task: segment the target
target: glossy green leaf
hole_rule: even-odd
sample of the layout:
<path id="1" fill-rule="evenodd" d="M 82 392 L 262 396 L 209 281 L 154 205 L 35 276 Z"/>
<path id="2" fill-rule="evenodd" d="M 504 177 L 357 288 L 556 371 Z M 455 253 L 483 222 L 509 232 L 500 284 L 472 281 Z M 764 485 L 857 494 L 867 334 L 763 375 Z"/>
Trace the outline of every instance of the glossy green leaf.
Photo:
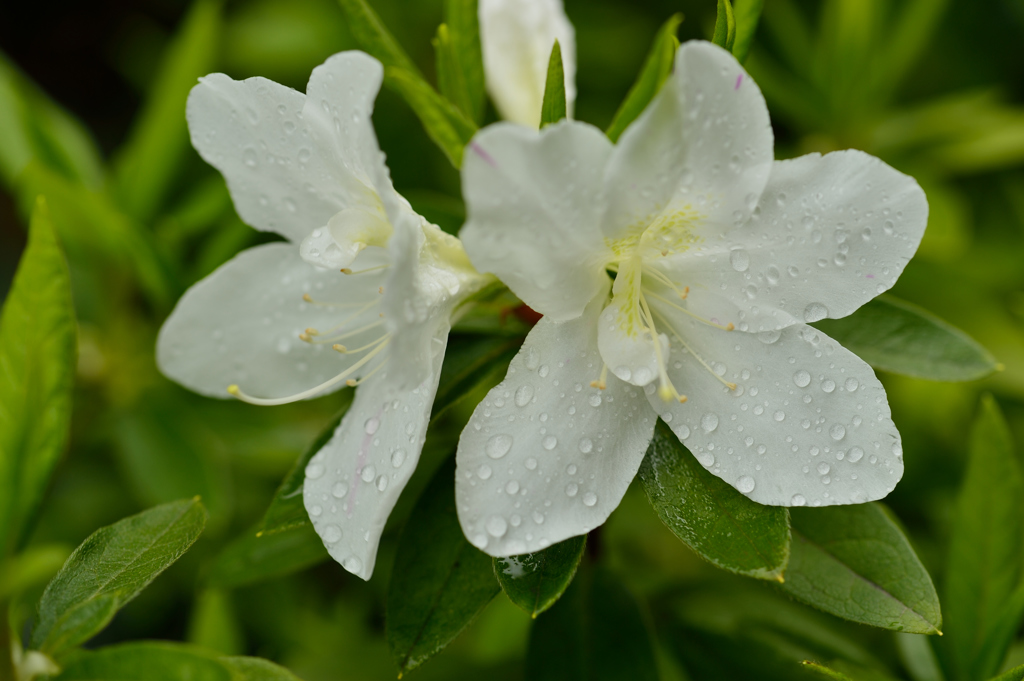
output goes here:
<path id="1" fill-rule="evenodd" d="M 362 49 L 380 61 L 386 67 L 395 67 L 421 77 L 418 69 L 366 0 L 337 0 L 346 16 L 348 29 Z"/>
<path id="2" fill-rule="evenodd" d="M 478 125 L 482 123 L 485 103 L 485 84 L 482 52 L 480 40 L 478 0 L 446 0 L 444 5 L 445 13 L 445 21 L 448 27 L 454 59 L 464 81 L 469 108 L 462 111 Z"/>
<path id="3" fill-rule="evenodd" d="M 208 577 L 208 582 L 211 587 L 233 588 L 255 583 L 297 572 L 327 560 L 329 556 L 321 540 L 310 525 L 306 524 L 275 533 L 261 534 L 251 531 L 227 546 L 216 559 Z"/>
<path id="4" fill-rule="evenodd" d="M 476 131 L 476 126 L 462 115 L 450 102 L 436 92 L 430 85 L 414 72 L 398 67 L 385 67 L 385 83 L 400 94 L 418 116 L 428 136 L 445 154 L 454 167 L 460 168 L 464 148 Z"/>
<path id="5" fill-rule="evenodd" d="M 1019 629 L 1019 620 L 1007 622 L 1000 615 L 1021 583 L 1024 564 L 1024 474 L 1014 449 L 1011 434 L 996 402 L 991 396 L 985 396 L 972 429 L 967 470 L 954 511 L 945 579 L 944 601 L 948 625 L 941 653 L 956 679 L 985 679 L 997 672 L 1012 634 Z M 985 650 L 987 643 L 997 637 L 1004 640 L 1000 650 Z M 1008 626 L 1011 630 L 1010 637 L 1005 630 Z"/>
<path id="6" fill-rule="evenodd" d="M 298 677 L 287 669 L 261 658 L 247 657 L 223 657 L 218 660 L 233 673 L 233 681 L 299 681 Z"/>
<path id="7" fill-rule="evenodd" d="M 394 659 L 401 674 L 415 668 L 444 648 L 469 624 L 500 590 L 492 568 L 491 558 L 467 543 L 456 515 L 454 492 L 455 460 L 451 460 L 442 465 L 418 501 L 400 537 L 387 594 L 386 615 L 386 637 Z"/>
<path id="8" fill-rule="evenodd" d="M 555 39 L 549 59 L 544 93 L 543 95 L 540 127 L 544 127 L 566 118 L 567 114 L 564 71 L 563 66 L 561 49 L 559 42 Z"/>
<path id="9" fill-rule="evenodd" d="M 910 633 L 937 634 L 942 621 L 938 598 L 930 577 L 905 536 L 886 508 L 877 502 L 858 505 L 791 509 L 793 539 L 789 565 L 781 589 L 795 598 L 839 617 L 869 625 Z"/>
<path id="10" fill-rule="evenodd" d="M 46 203 L 40 198 L 36 205 L 30 225 L 29 241 L 0 314 L 0 559 L 21 544 L 31 528 L 53 471 L 67 443 L 76 363 L 76 326 L 68 267 L 60 248 Z"/>
<path id="11" fill-rule="evenodd" d="M 440 24 L 433 42 L 435 51 L 438 85 L 441 93 L 468 118 L 473 118 L 473 107 L 465 77 L 456 55 L 454 44 L 447 24 Z"/>
<path id="12" fill-rule="evenodd" d="M 83 601 L 72 607 L 55 622 L 43 645 L 43 653 L 59 662 L 65 654 L 84 643 L 106 627 L 120 608 L 122 604 L 118 595 L 114 594 L 105 594 Z"/>
<path id="13" fill-rule="evenodd" d="M 781 580 L 790 557 L 790 535 L 788 514 L 785 508 L 761 505 L 749 499 L 701 466 L 666 424 L 659 420 L 652 442 L 638 474 L 649 500 L 660 519 L 676 536 L 699 555 L 720 568 L 760 579 Z"/>
<path id="14" fill-rule="evenodd" d="M 933 380 L 946 381 L 961 381 L 974 380 L 985 376 L 998 369 L 998 364 L 988 351 L 963 332 L 921 308 L 885 294 L 868 303 L 846 318 L 817 321 L 814 326 L 839 342 L 877 369 Z"/>
<path id="15" fill-rule="evenodd" d="M 734 5 L 735 29 L 735 38 L 731 50 L 733 54 L 740 63 L 744 62 L 750 50 L 764 4 L 764 0 L 735 0 Z"/>
<path id="16" fill-rule="evenodd" d="M 93 533 L 74 551 L 60 571 L 48 585 L 39 603 L 37 623 L 32 633 L 32 648 L 47 651 L 54 645 L 58 634 L 65 640 L 76 638 L 83 641 L 101 629 L 101 619 L 97 616 L 85 617 L 89 610 L 79 610 L 82 629 L 72 634 L 72 629 L 67 625 L 69 613 L 91 601 L 113 597 L 121 608 L 130 601 L 162 572 L 184 554 L 201 533 L 206 521 L 206 511 L 197 498 L 165 504 L 124 519 Z"/>
<path id="17" fill-rule="evenodd" d="M 180 681 L 185 678 L 191 681 L 234 681 L 231 671 L 212 655 L 198 648 L 163 642 L 125 643 L 103 648 L 96 651 L 80 651 L 65 664 L 62 672 L 57 678 L 61 681 Z"/>
<path id="18" fill-rule="evenodd" d="M 615 115 L 605 134 L 614 143 L 631 123 L 638 117 L 660 90 L 665 80 L 671 72 L 678 43 L 676 32 L 683 19 L 682 14 L 675 14 L 663 25 L 657 34 L 640 73 Z"/>
<path id="19" fill-rule="evenodd" d="M 736 22 L 731 0 L 718 0 L 717 15 L 712 41 L 715 44 L 727 50 L 732 51 L 736 36 Z"/>
<path id="20" fill-rule="evenodd" d="M 1024 665 L 1022 665 L 1011 669 L 998 676 L 991 679 L 991 681 L 1020 681 L 1024 680 Z"/>
<path id="21" fill-rule="evenodd" d="M 331 439 L 351 405 L 355 390 L 344 390 L 338 395 L 342 403 L 336 415 L 298 459 L 284 479 L 275 494 L 258 530 L 259 535 L 272 534 L 310 524 L 304 505 L 302 493 L 305 476 L 305 469 L 312 457 Z"/>
<path id="22" fill-rule="evenodd" d="M 432 409 L 431 418 L 432 422 L 443 414 L 449 408 L 482 384 L 495 383 L 505 376 L 508 365 L 517 352 L 521 344 L 522 338 L 495 337 L 472 335 L 451 335 Z"/>
<path id="23" fill-rule="evenodd" d="M 636 599 L 616 577 L 603 568 L 594 568 L 584 565 L 568 590 L 552 608 L 538 617 L 532 626 L 525 664 L 525 678 L 535 681 L 655 681 L 659 678 L 650 628 Z"/>
<path id="24" fill-rule="evenodd" d="M 165 200 L 189 148 L 189 139 L 184 113 L 187 96 L 199 78 L 213 70 L 221 37 L 221 2 L 217 0 L 195 0 L 182 25 L 163 56 L 161 66 L 137 120 L 117 158 L 115 168 L 115 193 L 122 208 L 135 219 L 145 221 L 150 220 Z"/>
<path id="25" fill-rule="evenodd" d="M 536 553 L 493 559 L 495 574 L 502 589 L 512 602 L 535 618 L 555 604 L 572 582 L 584 554 L 587 537 L 581 536 L 565 540 Z"/>

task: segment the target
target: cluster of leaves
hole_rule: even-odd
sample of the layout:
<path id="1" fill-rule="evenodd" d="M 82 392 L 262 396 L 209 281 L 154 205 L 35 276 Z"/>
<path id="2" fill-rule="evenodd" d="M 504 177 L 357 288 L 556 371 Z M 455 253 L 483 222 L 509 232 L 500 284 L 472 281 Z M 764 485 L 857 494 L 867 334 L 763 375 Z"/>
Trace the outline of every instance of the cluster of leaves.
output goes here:
<path id="1" fill-rule="evenodd" d="M 288 657 L 290 626 L 334 653 L 322 670 L 299 655 L 289 661 L 320 676 L 388 649 L 403 674 L 440 652 L 470 626 L 497 631 L 490 639 L 478 632 L 475 665 L 492 670 L 520 631 L 528 678 L 732 678 L 950 681 L 1021 680 L 1024 672 L 1017 634 L 1024 616 L 1024 476 L 1005 421 L 992 398 L 985 398 L 972 430 L 967 471 L 948 521 L 948 546 L 910 540 L 899 519 L 883 505 L 790 510 L 757 506 L 709 473 L 660 425 L 635 487 L 603 535 L 574 539 L 532 555 L 492 560 L 465 542 L 454 511 L 451 462 L 454 440 L 480 395 L 500 379 L 528 327 L 506 315 L 518 302 L 500 295 L 461 322 L 450 343 L 421 470 L 404 496 L 384 544 L 381 575 L 360 591 L 336 569 L 323 575 L 324 589 L 303 592 L 313 567 L 329 560 L 301 507 L 302 470 L 351 402 L 351 391 L 268 421 L 243 405 L 209 406 L 157 382 L 150 365 L 153 331 L 178 294 L 254 238 L 236 218 L 219 177 L 183 182 L 199 164 L 188 153 L 183 100 L 194 80 L 219 64 L 213 45 L 238 44 L 258 20 L 228 21 L 219 2 L 198 0 L 168 47 L 136 125 L 108 166 L 85 130 L 5 60 L 0 61 L 0 175 L 31 223 L 30 240 L 0 323 L 0 605 L 11 604 L 0 628 L 0 652 L 10 639 L 13 655 L 0 661 L 0 675 L 58 675 L 62 679 L 180 678 L 289 679 L 292 673 L 263 660 L 241 657 L 239 600 L 281 614 L 257 636 L 269 657 Z M 832 0 L 812 32 L 795 1 L 773 0 L 765 10 L 763 32 L 778 48 L 751 50 L 762 2 L 718 0 L 713 40 L 747 62 L 776 115 L 806 135 L 794 143 L 796 151 L 854 144 L 921 177 L 941 222 L 930 225 L 922 270 L 909 269 L 905 296 L 946 313 L 943 281 L 957 278 L 948 255 L 964 245 L 961 175 L 1019 162 L 1019 114 L 990 96 L 961 95 L 905 109 L 896 95 L 942 15 L 944 3 L 908 0 L 893 22 L 880 0 Z M 448 0 L 434 42 L 436 89 L 365 0 L 339 0 L 349 38 L 330 44 L 330 51 L 358 45 L 385 63 L 385 84 L 405 101 L 450 165 L 458 168 L 465 144 L 488 119 L 475 1 Z M 914 304 L 886 295 L 846 319 L 816 324 L 881 371 L 939 381 L 972 381 L 995 369 L 995 359 L 970 337 Z M 70 514 L 55 496 L 42 504 L 68 437 L 78 347 L 78 387 L 103 396 L 104 439 L 113 444 L 118 470 L 135 496 L 127 505 L 114 484 L 88 477 L 108 519 L 138 505 L 166 503 L 96 531 L 74 553 L 47 535 L 47 512 Z M 113 617 L 196 541 L 208 518 L 197 493 L 211 510 L 210 528 L 178 569 L 192 571 L 178 591 L 196 594 L 186 643 L 130 642 Z M 683 17 L 674 15 L 658 29 L 638 76 L 605 128 L 613 142 L 641 112 L 669 74 Z M 990 297 L 978 294 L 979 305 L 953 309 L 954 319 L 980 336 L 1012 366 L 995 384 L 1018 396 L 1024 344 L 1001 313 L 976 324 Z M 542 124 L 558 121 L 566 112 L 560 48 L 552 50 Z M 887 377 L 895 408 L 945 389 Z M 458 199 L 411 194 L 426 215 L 446 214 L 457 229 Z M 292 467 L 265 508 L 280 462 L 325 423 L 327 427 Z M 229 475 L 224 461 L 262 458 L 267 472 Z M 987 280 L 966 283 L 969 293 L 1011 279 L 1003 258 Z M 327 615 L 316 607 L 341 582 L 340 608 Z M 379 647 L 372 612 L 382 604 L 386 623 Z M 98 408 L 80 399 L 75 418 L 90 422 Z M 416 674 L 453 675 L 440 658 Z M 90 440 L 73 438 L 72 467 Z M 57 245 L 56 233 L 67 250 L 75 285 Z M 954 406 L 969 413 L 974 391 Z M 938 596 L 926 566 L 942 577 Z M 329 21 L 310 2 L 311 21 Z M 280 17 L 267 9 L 267 26 L 280 26 Z M 911 417 L 906 441 L 919 434 Z"/>

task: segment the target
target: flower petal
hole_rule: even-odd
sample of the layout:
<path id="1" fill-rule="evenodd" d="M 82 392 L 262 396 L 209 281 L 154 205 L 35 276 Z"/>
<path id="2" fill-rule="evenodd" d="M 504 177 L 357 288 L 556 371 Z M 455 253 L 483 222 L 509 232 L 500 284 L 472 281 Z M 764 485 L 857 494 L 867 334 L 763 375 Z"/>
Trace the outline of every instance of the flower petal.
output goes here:
<path id="1" fill-rule="evenodd" d="M 781 328 L 796 321 L 814 322 L 825 317 L 845 317 L 894 284 L 921 241 L 927 220 L 928 208 L 926 197 L 914 179 L 897 171 L 876 158 L 859 151 L 849 150 L 776 162 L 755 216 L 746 224 L 738 226 L 683 253 L 663 259 L 659 267 L 680 282 L 691 286 L 690 309 L 704 316 L 732 317 L 741 330 L 758 331 Z"/>
<path id="2" fill-rule="evenodd" d="M 759 89 L 731 54 L 709 42 L 689 41 L 678 50 L 674 71 L 647 109 L 622 135 L 609 162 L 604 184 L 610 204 L 602 222 L 603 233 L 612 240 L 634 236 L 660 216 L 680 229 L 693 230 L 699 235 L 712 234 L 748 218 L 766 184 L 773 159 L 773 136 L 766 105 Z M 684 216 L 681 220 L 669 219 L 671 215 Z"/>
<path id="3" fill-rule="evenodd" d="M 603 363 L 597 350 L 594 330 L 601 301 L 594 301 L 580 318 L 559 324 L 545 318 L 538 323 L 511 364 L 506 378 L 479 404 L 461 437 L 457 454 L 456 500 L 460 522 L 468 540 L 492 556 L 504 556 L 536 551 L 573 536 L 583 534 L 604 522 L 620 501 L 640 465 L 651 438 L 656 420 L 640 389 L 609 376 L 606 391 L 587 385 L 599 376 Z"/>
<path id="4" fill-rule="evenodd" d="M 603 133 L 588 124 L 566 121 L 537 132 L 509 124 L 496 124 L 479 132 L 467 148 L 462 171 L 463 191 L 467 206 L 467 222 L 459 234 L 473 263 L 481 272 L 493 272 L 532 308 L 558 322 L 577 317 L 608 281 L 603 265 L 611 259 L 598 226 L 602 209 L 600 179 L 612 146 Z"/>
<path id="5" fill-rule="evenodd" d="M 186 113 L 193 145 L 204 159 L 224 175 L 240 218 L 257 229 L 275 231 L 298 243 L 315 228 L 325 226 L 335 213 L 359 200 L 352 195 L 357 179 L 345 164 L 360 168 L 372 161 L 371 147 L 382 164 L 369 118 L 382 78 L 382 66 L 366 54 L 350 52 L 334 56 L 312 74 L 310 93 L 330 89 L 332 94 L 314 99 L 319 114 L 311 114 L 311 104 L 303 94 L 263 78 L 236 81 L 221 73 L 203 77 L 190 93 Z M 325 102 L 340 122 L 335 133 L 333 120 L 322 111 Z M 325 147 L 324 138 L 334 140 Z"/>
<path id="6" fill-rule="evenodd" d="M 682 315 L 659 309 L 695 354 L 683 350 L 675 337 L 669 375 L 676 386 L 690 398 L 685 404 L 662 401 L 655 393 L 649 396 L 652 405 L 702 464 L 715 474 L 758 503 L 786 506 L 851 504 L 877 500 L 890 493 L 903 474 L 901 442 L 883 388 L 868 365 L 825 334 L 803 324 L 759 334 L 719 331 Z M 738 387 L 731 391 L 722 381 L 734 382 Z"/>
<path id="7" fill-rule="evenodd" d="M 480 30 L 487 89 L 504 119 L 537 129 L 539 125 L 549 59 L 555 39 L 559 42 L 564 70 L 567 108 L 571 117 L 576 94 L 575 80 L 576 60 L 575 32 L 564 11 L 562 0 L 481 0 L 479 7 Z"/>
<path id="8" fill-rule="evenodd" d="M 272 243 L 244 251 L 187 291 L 161 329 L 157 347 L 157 362 L 165 375 L 195 391 L 213 397 L 228 398 L 227 387 L 237 383 L 246 393 L 258 397 L 279 397 L 298 393 L 324 383 L 360 358 L 335 352 L 329 344 L 313 345 L 300 341 L 299 334 L 309 327 L 326 330 L 354 314 L 349 328 L 356 328 L 379 320 L 379 288 L 385 279 L 382 271 L 349 278 L 336 271 L 318 269 L 302 260 L 294 244 Z M 352 348 L 382 334 L 378 328 L 345 340 Z M 366 265 L 387 260 L 381 249 L 369 249 L 360 256 Z M 361 305 L 343 308 L 305 302 L 302 295 L 309 294 L 317 300 Z"/>
<path id="9" fill-rule="evenodd" d="M 414 390 L 396 394 L 387 386 L 383 376 L 374 376 L 359 387 L 352 406 L 330 440 L 311 460 L 307 468 L 303 491 L 304 504 L 314 526 L 332 557 L 350 572 L 366 580 L 372 575 L 381 534 L 391 512 L 417 465 L 424 441 L 443 360 L 448 331 L 446 325 L 437 338 L 437 352 L 427 369 L 428 379 Z"/>

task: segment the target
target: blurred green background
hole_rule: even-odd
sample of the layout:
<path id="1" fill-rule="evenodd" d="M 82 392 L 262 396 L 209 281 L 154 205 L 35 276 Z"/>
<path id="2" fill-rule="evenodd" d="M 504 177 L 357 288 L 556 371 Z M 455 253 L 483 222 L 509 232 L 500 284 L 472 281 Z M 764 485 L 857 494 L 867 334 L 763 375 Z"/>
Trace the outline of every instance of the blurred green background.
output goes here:
<path id="1" fill-rule="evenodd" d="M 425 459 L 386 531 L 378 571 L 368 585 L 343 571 L 314 546 L 275 546 L 258 556 L 246 541 L 285 472 L 336 410 L 339 397 L 269 409 L 197 397 L 163 379 L 152 360 L 156 331 L 183 291 L 243 248 L 274 238 L 251 230 L 236 217 L 222 179 L 188 145 L 183 102 L 197 76 L 217 70 L 238 78 L 261 75 L 302 90 L 310 71 L 332 53 L 355 47 L 339 7 L 330 0 L 3 3 L 0 7 L 0 291 L 5 293 L 24 243 L 28 211 L 37 193 L 46 194 L 71 265 L 81 335 L 72 445 L 56 476 L 32 545 L 57 568 L 67 551 L 95 529 L 155 503 L 201 494 L 211 513 L 210 525 L 195 549 L 125 610 L 96 643 L 146 638 L 190 640 L 224 652 L 260 655 L 287 665 L 306 679 L 387 679 L 395 673 L 383 636 L 383 598 L 397 534 L 417 493 L 448 454 L 473 403 L 455 409 L 428 442 Z M 968 429 L 983 390 L 996 394 L 1019 443 L 1024 443 L 1024 0 L 768 0 L 747 67 L 768 98 L 779 158 L 849 147 L 864 149 L 917 178 L 928 194 L 932 213 L 922 247 L 893 291 L 967 331 L 996 355 L 1006 369 L 982 383 L 944 384 L 883 375 L 904 444 L 906 475 L 888 502 L 901 518 L 937 584 L 941 584 L 951 504 L 962 477 Z M 831 646 L 900 669 L 893 634 L 846 623 L 790 603 L 766 585 L 725 576 L 699 560 L 661 526 L 640 491 L 633 489 L 605 527 L 601 557 L 642 597 L 658 630 L 665 678 L 746 678 L 745 659 L 758 658 L 757 678 L 785 678 L 793 658 Z M 605 127 L 628 89 L 659 26 L 674 12 L 685 13 L 680 40 L 710 36 L 716 10 L 712 0 L 565 0 L 578 39 L 577 118 Z M 462 219 L 458 173 L 429 141 L 406 102 L 385 89 L 373 118 L 397 188 L 426 216 L 453 233 Z M 414 674 L 422 678 L 520 678 L 530 619 L 500 595 L 456 643 Z M 374 0 L 373 6 L 430 79 L 434 71 L 431 39 L 442 16 L 441 0 Z M 1024 664 L 1024 644 L 1017 643 L 1007 663 Z"/>

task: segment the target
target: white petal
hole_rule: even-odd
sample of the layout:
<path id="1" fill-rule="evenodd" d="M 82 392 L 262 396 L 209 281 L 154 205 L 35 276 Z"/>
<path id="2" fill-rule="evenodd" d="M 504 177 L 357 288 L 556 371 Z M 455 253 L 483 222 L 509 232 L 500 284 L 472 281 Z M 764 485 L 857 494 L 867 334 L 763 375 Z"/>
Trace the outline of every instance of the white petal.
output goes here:
<path id="1" fill-rule="evenodd" d="M 604 265 L 611 259 L 598 226 L 602 210 L 601 189 L 602 172 L 612 147 L 602 132 L 587 124 L 565 121 L 538 132 L 508 124 L 497 124 L 481 130 L 467 148 L 462 171 L 463 191 L 467 206 L 467 222 L 459 234 L 474 265 L 481 271 L 496 273 L 528 306 L 557 321 L 578 317 L 591 299 L 608 283 Z"/>
<path id="2" fill-rule="evenodd" d="M 436 349 L 436 336 L 440 325 L 447 329 L 455 306 L 492 279 L 481 276 L 474 270 L 458 239 L 446 233 L 417 214 L 402 200 L 388 208 L 396 229 L 389 245 L 393 265 L 389 270 L 382 304 L 390 328 L 393 332 L 389 373 L 389 381 L 398 389 L 406 389 L 425 380 L 425 372 Z"/>
<path id="3" fill-rule="evenodd" d="M 889 494 L 904 473 L 900 437 L 892 421 L 884 389 L 868 365 L 820 331 L 802 324 L 760 334 L 719 331 L 679 314 L 672 324 L 708 369 L 674 339 L 669 374 L 678 389 L 690 398 L 686 403 L 664 402 L 654 393 L 650 402 L 699 461 L 713 473 L 759 503 L 784 506 L 849 504 L 877 500 Z M 729 390 L 714 374 L 738 386 Z"/>
<path id="4" fill-rule="evenodd" d="M 610 206 L 601 226 L 608 238 L 621 238 L 651 223 L 658 215 L 677 214 L 697 217 L 693 224 L 681 225 L 703 237 L 748 218 L 767 181 L 773 157 L 773 136 L 765 102 L 757 85 L 727 51 L 707 42 L 689 41 L 677 53 L 674 71 L 645 112 L 622 134 L 609 163 L 605 183 Z"/>
<path id="5" fill-rule="evenodd" d="M 928 208 L 925 195 L 913 178 L 860 151 L 849 150 L 825 155 L 814 154 L 776 163 L 753 219 L 664 262 L 664 269 L 682 284 L 691 285 L 690 309 L 705 316 L 715 316 L 735 322 L 740 329 L 755 331 L 780 328 L 796 321 L 813 322 L 825 317 L 842 318 L 879 294 L 892 287 L 920 243 L 927 220 Z"/>
<path id="6" fill-rule="evenodd" d="M 316 268 L 302 260 L 294 244 L 274 243 L 247 249 L 187 291 L 161 329 L 157 347 L 158 364 L 165 375 L 195 391 L 209 396 L 227 398 L 226 387 L 237 383 L 245 393 L 257 397 L 282 397 L 307 390 L 331 379 L 360 358 L 336 353 L 329 344 L 313 345 L 300 341 L 299 334 L 309 327 L 326 330 L 359 311 L 347 327 L 355 329 L 379 319 L 379 287 L 384 281 L 383 272 L 349 278 L 336 271 Z M 305 293 L 320 301 L 349 303 L 370 303 L 368 307 L 340 308 L 308 303 L 302 298 Z M 354 348 L 381 334 L 379 327 L 344 341 Z M 372 248 L 360 258 L 368 265 L 386 260 L 387 254 Z"/>
<path id="7" fill-rule="evenodd" d="M 294 241 L 301 241 L 315 228 L 325 226 L 337 211 L 359 201 L 360 182 L 353 170 L 372 165 L 373 153 L 380 159 L 369 118 L 382 78 L 382 67 L 365 54 L 351 52 L 337 55 L 313 72 L 309 92 L 330 89 L 331 95 L 314 100 L 320 115 L 310 111 L 311 103 L 303 94 L 263 78 L 235 81 L 221 73 L 204 77 L 188 96 L 187 115 L 192 143 L 202 157 L 224 175 L 241 219 L 258 229 L 275 231 Z M 322 101 L 347 122 L 335 133 L 333 119 L 323 113 Z M 317 88 L 318 81 L 328 81 L 332 74 L 335 80 Z M 376 171 L 367 174 L 375 187 Z"/>
<path id="8" fill-rule="evenodd" d="M 619 503 L 644 457 L 657 418 L 643 397 L 642 390 L 609 376 L 606 391 L 588 386 L 599 377 L 603 363 L 596 347 L 594 330 L 599 307 L 596 301 L 576 320 L 557 324 L 544 317 L 530 333 L 504 379 L 480 404 L 462 434 L 457 454 L 456 501 L 461 525 L 469 541 L 492 556 L 511 555 L 540 550 L 549 545 L 586 532 L 601 524 Z"/>
<path id="9" fill-rule="evenodd" d="M 562 56 L 568 113 L 571 117 L 576 94 L 575 80 L 576 60 L 575 32 L 564 11 L 562 0 L 481 0 L 479 7 L 480 29 L 487 89 L 502 117 L 513 122 L 535 128 L 539 126 L 548 65 L 554 41 L 558 40 Z"/>
<path id="10" fill-rule="evenodd" d="M 428 371 L 428 379 L 419 388 L 395 395 L 376 375 L 358 388 L 353 404 L 330 440 L 311 460 L 307 468 L 303 491 L 304 504 L 316 530 L 332 557 L 351 573 L 368 580 L 373 573 L 379 541 L 389 515 L 416 467 L 422 448 L 440 373 L 447 333 L 438 336 L 439 351 Z"/>

